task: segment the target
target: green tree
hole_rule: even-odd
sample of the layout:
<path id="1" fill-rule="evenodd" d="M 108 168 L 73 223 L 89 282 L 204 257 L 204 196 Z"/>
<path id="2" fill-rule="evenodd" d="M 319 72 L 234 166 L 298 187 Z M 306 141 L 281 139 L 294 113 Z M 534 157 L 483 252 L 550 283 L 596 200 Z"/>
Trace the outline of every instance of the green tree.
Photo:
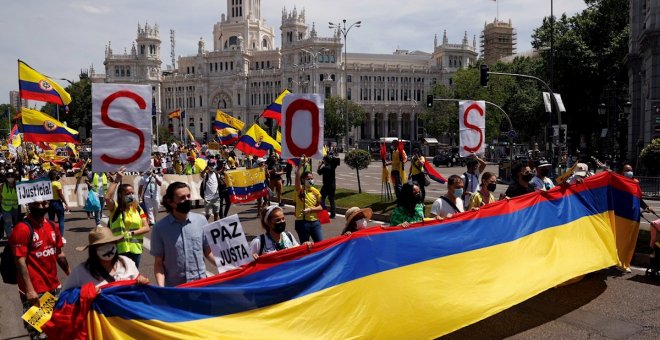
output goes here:
<path id="1" fill-rule="evenodd" d="M 0 104 L 0 130 L 3 134 L 3 139 L 7 138 L 14 124 L 13 118 L 14 118 L 16 113 L 14 107 L 10 104 Z M 7 112 L 9 112 L 9 117 L 6 116 Z"/>
<path id="2" fill-rule="evenodd" d="M 324 126 L 324 137 L 338 140 L 345 135 L 346 120 L 344 113 L 346 109 L 346 100 L 338 97 L 331 97 L 324 100 L 324 115 L 325 119 Z M 357 127 L 366 121 L 367 117 L 366 112 L 361 106 L 349 100 L 348 102 L 349 118 L 349 126 L 353 127 Z"/>
<path id="3" fill-rule="evenodd" d="M 624 60 L 628 52 L 628 39 L 629 39 L 629 0 L 584 0 L 589 7 L 572 17 L 564 15 L 554 21 L 554 53 L 550 52 L 551 22 L 549 17 L 544 19 L 541 27 L 537 28 L 532 35 L 532 46 L 542 52 L 543 68 L 541 69 L 543 79 L 553 79 L 553 91 L 560 93 L 568 112 L 562 116 L 562 123 L 567 123 L 569 136 L 593 136 L 594 122 L 600 121 L 597 115 L 598 103 L 616 103 L 617 97 L 622 97 L 627 93 L 627 83 L 628 83 L 627 69 Z M 551 64 L 552 55 L 555 56 L 551 75 Z M 624 102 L 624 98 L 618 98 L 619 102 Z"/>
<path id="4" fill-rule="evenodd" d="M 359 149 L 355 149 L 346 153 L 344 161 L 351 169 L 355 169 L 357 174 L 358 184 L 358 188 L 360 194 L 361 192 L 361 185 L 359 171 L 365 169 L 370 165 L 371 159 L 369 152 L 365 150 Z"/>
<path id="5" fill-rule="evenodd" d="M 179 142 L 172 132 L 171 133 L 167 127 L 159 125 L 158 127 L 157 125 L 158 131 L 158 141 L 161 145 L 165 143 L 170 144 L 174 142 L 178 143 Z"/>
<path id="6" fill-rule="evenodd" d="M 650 175 L 656 175 L 660 174 L 660 169 L 657 167 L 660 163 L 660 138 L 656 138 L 651 141 L 640 153 L 640 159 L 645 168 Z"/>

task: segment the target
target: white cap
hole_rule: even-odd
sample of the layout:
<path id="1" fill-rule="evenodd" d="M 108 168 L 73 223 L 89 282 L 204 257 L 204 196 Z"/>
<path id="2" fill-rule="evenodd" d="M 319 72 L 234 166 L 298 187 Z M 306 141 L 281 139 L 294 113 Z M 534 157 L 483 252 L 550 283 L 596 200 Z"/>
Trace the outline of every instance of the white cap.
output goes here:
<path id="1" fill-rule="evenodd" d="M 578 163 L 574 172 L 577 175 L 582 177 L 586 177 L 588 172 L 588 165 L 584 163 Z"/>

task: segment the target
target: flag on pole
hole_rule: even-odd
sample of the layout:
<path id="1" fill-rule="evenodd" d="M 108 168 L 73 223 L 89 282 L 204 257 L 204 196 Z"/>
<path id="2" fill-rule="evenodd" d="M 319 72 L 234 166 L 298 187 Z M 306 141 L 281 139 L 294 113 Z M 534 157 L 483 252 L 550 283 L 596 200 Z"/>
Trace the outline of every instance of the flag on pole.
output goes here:
<path id="1" fill-rule="evenodd" d="M 426 172 L 430 179 L 435 181 L 441 184 L 444 184 L 448 181 L 434 169 L 432 165 L 429 161 L 425 159 L 424 166 L 424 168 Z"/>
<path id="2" fill-rule="evenodd" d="M 276 100 L 272 103 L 265 109 L 260 117 L 273 119 L 277 121 L 278 125 L 281 125 L 281 116 L 282 106 L 283 100 L 285 96 L 291 93 L 289 90 L 284 90 L 276 99 Z"/>
<path id="3" fill-rule="evenodd" d="M 186 131 L 189 137 L 191 143 L 194 143 L 195 147 L 195 148 L 198 152 L 201 150 L 201 146 L 200 145 L 196 140 L 191 132 L 187 127 L 186 130 Z"/>
<path id="4" fill-rule="evenodd" d="M 245 123 L 240 120 L 229 115 L 218 109 L 216 115 L 213 125 L 215 129 L 223 129 L 229 127 L 241 131 L 244 129 Z"/>
<path id="5" fill-rule="evenodd" d="M 260 127 L 255 123 L 239 140 L 235 147 L 244 153 L 254 155 L 260 157 L 265 156 L 269 150 L 273 150 L 279 154 L 281 153 L 281 146 Z"/>
<path id="6" fill-rule="evenodd" d="M 18 59 L 19 73 L 19 93 L 21 98 L 26 99 L 52 103 L 58 105 L 68 105 L 71 101 L 71 97 L 69 93 L 64 90 L 61 86 L 51 79 L 33 69 L 22 61 Z"/>
<path id="7" fill-rule="evenodd" d="M 180 119 L 181 114 L 181 110 L 179 109 L 177 109 L 169 113 L 168 114 L 168 118 L 171 119 Z"/>
<path id="8" fill-rule="evenodd" d="M 9 143 L 15 147 L 19 147 L 21 145 L 22 141 L 21 134 L 19 133 L 18 126 L 19 125 L 15 124 L 12 129 L 10 133 L 9 141 L 8 145 Z"/>
<path id="9" fill-rule="evenodd" d="M 25 108 L 22 108 L 23 137 L 26 142 L 38 143 L 39 142 L 64 142 L 79 143 L 78 136 L 78 131 L 69 128 L 54 118 L 42 112 Z"/>

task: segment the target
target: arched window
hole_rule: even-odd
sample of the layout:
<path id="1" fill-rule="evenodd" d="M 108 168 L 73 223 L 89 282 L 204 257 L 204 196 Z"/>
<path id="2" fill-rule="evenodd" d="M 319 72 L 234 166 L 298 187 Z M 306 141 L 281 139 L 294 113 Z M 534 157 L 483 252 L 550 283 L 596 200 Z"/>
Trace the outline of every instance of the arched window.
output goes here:
<path id="1" fill-rule="evenodd" d="M 263 39 L 262 42 L 262 47 L 264 48 L 268 48 L 268 43 L 267 39 Z"/>
<path id="2" fill-rule="evenodd" d="M 228 40 L 228 42 L 229 46 L 233 46 L 238 44 L 238 41 L 237 36 L 231 36 Z"/>

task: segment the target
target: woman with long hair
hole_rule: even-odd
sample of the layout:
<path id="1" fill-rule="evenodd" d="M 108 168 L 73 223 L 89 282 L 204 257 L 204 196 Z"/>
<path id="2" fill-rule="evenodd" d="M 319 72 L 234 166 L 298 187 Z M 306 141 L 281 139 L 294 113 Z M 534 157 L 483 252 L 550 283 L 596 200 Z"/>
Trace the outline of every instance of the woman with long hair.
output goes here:
<path id="1" fill-rule="evenodd" d="M 112 232 L 107 228 L 103 227 L 96 227 L 88 234 L 88 244 L 83 247 L 77 247 L 76 251 L 88 251 L 88 259 L 84 262 L 75 267 L 64 283 L 62 290 L 66 290 L 72 288 L 80 287 L 91 281 L 97 288 L 101 286 L 115 281 L 130 280 L 136 279 L 138 284 L 148 284 L 149 280 L 145 277 L 140 275 L 137 267 L 133 261 L 127 257 L 119 255 L 117 251 L 117 243 L 123 239 L 123 236 L 113 236 Z"/>
<path id="2" fill-rule="evenodd" d="M 118 242 L 117 246 L 119 254 L 127 257 L 134 261 L 136 266 L 139 267 L 142 250 L 143 236 L 151 230 L 148 223 L 146 214 L 139 205 L 139 201 L 136 196 L 133 186 L 129 184 L 121 184 L 124 169 L 122 168 L 117 172 L 112 183 L 109 188 L 105 198 L 109 214 L 108 226 L 115 236 L 123 236 L 123 240 Z M 114 195 L 117 191 L 117 202 L 114 201 Z"/>
<path id="3" fill-rule="evenodd" d="M 409 224 L 423 221 L 424 217 L 424 206 L 421 197 L 421 191 L 419 185 L 415 182 L 411 182 L 409 181 L 402 186 L 397 204 L 390 217 L 390 226 L 401 226 L 405 228 L 411 225 Z"/>

